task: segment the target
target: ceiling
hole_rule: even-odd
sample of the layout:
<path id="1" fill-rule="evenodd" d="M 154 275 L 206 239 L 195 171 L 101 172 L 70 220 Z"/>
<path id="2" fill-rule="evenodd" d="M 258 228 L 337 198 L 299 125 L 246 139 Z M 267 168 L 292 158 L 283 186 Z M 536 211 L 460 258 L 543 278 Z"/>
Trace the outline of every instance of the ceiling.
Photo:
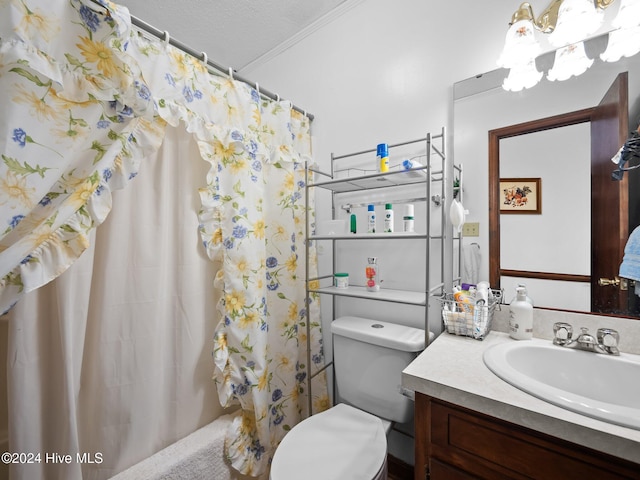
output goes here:
<path id="1" fill-rule="evenodd" d="M 130 14 L 162 31 L 168 31 L 170 36 L 196 51 L 206 52 L 209 59 L 222 66 L 239 71 L 252 62 L 299 34 L 304 29 L 351 0 L 314 0 L 310 1 L 290 0 L 170 0 L 117 0 L 114 2 L 129 8 Z"/>

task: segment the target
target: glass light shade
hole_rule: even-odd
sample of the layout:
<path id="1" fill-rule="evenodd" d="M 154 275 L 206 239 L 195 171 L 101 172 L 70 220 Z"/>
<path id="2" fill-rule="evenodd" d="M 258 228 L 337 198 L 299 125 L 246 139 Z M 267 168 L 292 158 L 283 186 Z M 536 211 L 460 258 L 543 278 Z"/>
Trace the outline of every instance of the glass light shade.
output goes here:
<path id="1" fill-rule="evenodd" d="M 582 74 L 592 65 L 594 60 L 587 57 L 585 52 L 584 43 L 579 42 L 559 49 L 555 52 L 555 59 L 553 67 L 548 72 L 547 78 L 552 81 L 562 81 L 566 80 L 572 76 L 577 76 Z"/>
<path id="2" fill-rule="evenodd" d="M 618 12 L 612 23 L 613 28 L 624 28 L 622 29 L 631 28 L 640 25 L 640 0 L 621 0 Z"/>
<path id="3" fill-rule="evenodd" d="M 507 32 L 505 42 L 504 48 L 497 62 L 499 67 L 512 68 L 517 65 L 525 64 L 536 58 L 541 52 L 541 47 L 535 37 L 533 23 L 529 20 L 519 20 L 511 25 Z"/>
<path id="4" fill-rule="evenodd" d="M 603 61 L 610 62 L 615 62 L 619 60 L 623 57 L 630 57 L 640 52 L 640 25 L 630 28 L 626 28 L 610 32 L 608 38 L 608 44 L 606 50 L 599 56 Z"/>
<path id="5" fill-rule="evenodd" d="M 604 12 L 595 7 L 593 0 L 564 0 L 559 9 L 558 16 L 558 20 L 555 29 L 549 35 L 549 40 L 552 45 L 559 47 L 569 45 L 583 40 L 598 29 L 602 24 L 604 16 Z"/>
<path id="6" fill-rule="evenodd" d="M 537 70 L 534 59 L 527 63 L 514 66 L 510 71 L 508 77 L 503 82 L 503 89 L 510 91 L 520 91 L 523 89 L 530 88 L 534 86 L 541 80 L 543 73 Z"/>

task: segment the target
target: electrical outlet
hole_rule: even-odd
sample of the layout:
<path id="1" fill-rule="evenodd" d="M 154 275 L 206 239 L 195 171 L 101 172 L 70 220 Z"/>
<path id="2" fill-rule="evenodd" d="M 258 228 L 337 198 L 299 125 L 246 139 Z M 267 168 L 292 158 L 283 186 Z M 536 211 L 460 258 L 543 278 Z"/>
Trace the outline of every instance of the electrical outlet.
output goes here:
<path id="1" fill-rule="evenodd" d="M 462 231 L 464 237 L 475 237 L 479 236 L 479 223 L 477 222 L 466 222 L 468 223 L 464 223 Z"/>

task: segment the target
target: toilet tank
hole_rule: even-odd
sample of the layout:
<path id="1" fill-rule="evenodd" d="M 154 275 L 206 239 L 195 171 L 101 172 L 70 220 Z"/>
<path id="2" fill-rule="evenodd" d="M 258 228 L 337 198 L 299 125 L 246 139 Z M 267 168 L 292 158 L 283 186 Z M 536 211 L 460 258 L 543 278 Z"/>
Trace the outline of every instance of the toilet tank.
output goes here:
<path id="1" fill-rule="evenodd" d="M 334 364 L 338 396 L 341 401 L 377 416 L 395 422 L 404 423 L 410 421 L 413 410 L 413 401 L 401 394 L 401 372 L 425 347 L 425 335 L 423 330 L 400 325 L 357 317 L 348 316 L 338 318 L 331 323 L 334 347 Z"/>

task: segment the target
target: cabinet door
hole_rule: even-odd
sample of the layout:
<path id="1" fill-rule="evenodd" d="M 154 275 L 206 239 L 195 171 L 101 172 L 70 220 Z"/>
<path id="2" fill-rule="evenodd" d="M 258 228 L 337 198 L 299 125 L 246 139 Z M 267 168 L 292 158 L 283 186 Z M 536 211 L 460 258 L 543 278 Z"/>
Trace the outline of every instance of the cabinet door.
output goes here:
<path id="1" fill-rule="evenodd" d="M 427 408 L 427 416 L 417 414 L 416 418 L 428 419 L 426 452 L 422 453 L 422 460 L 427 455 L 426 464 L 435 465 L 434 460 L 440 463 L 435 469 L 446 467 L 469 473 L 469 478 L 492 479 L 518 479 L 563 480 L 571 478 L 607 480 L 620 479 L 640 479 L 640 465 L 597 452 L 562 440 L 427 397 L 416 404 Z M 421 456 L 416 452 L 416 461 Z"/>

